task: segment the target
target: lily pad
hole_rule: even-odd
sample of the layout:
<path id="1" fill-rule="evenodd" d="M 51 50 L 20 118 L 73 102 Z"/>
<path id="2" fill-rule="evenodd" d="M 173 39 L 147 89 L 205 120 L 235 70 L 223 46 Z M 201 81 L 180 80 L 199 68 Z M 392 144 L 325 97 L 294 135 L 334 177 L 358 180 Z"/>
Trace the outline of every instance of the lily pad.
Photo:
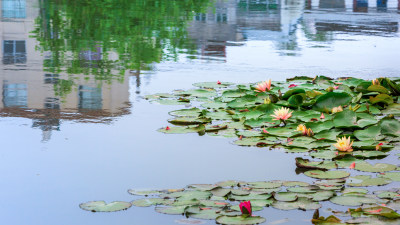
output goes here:
<path id="1" fill-rule="evenodd" d="M 269 181 L 271 182 L 265 181 L 262 181 L 258 182 L 249 182 L 248 184 L 253 188 L 277 188 L 282 186 L 282 183 L 280 182 L 275 182 Z"/>
<path id="2" fill-rule="evenodd" d="M 300 196 L 297 200 L 297 201 L 292 202 L 288 202 L 278 201 L 273 203 L 272 206 L 272 207 L 283 210 L 291 210 L 295 209 L 310 210 L 314 210 L 320 208 L 321 206 L 320 204 L 316 203 L 311 200 L 307 198 L 301 197 Z"/>
<path id="3" fill-rule="evenodd" d="M 188 117 L 198 117 L 200 114 L 201 110 L 198 108 L 191 108 L 189 109 L 185 109 L 175 110 L 168 113 L 173 116 Z"/>
<path id="4" fill-rule="evenodd" d="M 396 169 L 396 166 L 391 164 L 379 163 L 374 164 L 376 165 L 372 165 L 368 163 L 364 162 L 365 163 L 356 163 L 355 168 L 357 170 L 363 171 L 366 172 L 382 172 L 391 171 Z"/>
<path id="5" fill-rule="evenodd" d="M 332 161 L 320 161 L 318 162 L 314 161 L 310 161 L 306 159 L 303 159 L 299 157 L 298 157 L 294 160 L 296 160 L 296 166 L 301 168 L 312 169 L 321 169 L 325 170 L 337 168 L 337 165 Z"/>
<path id="6" fill-rule="evenodd" d="M 214 81 L 216 82 L 204 82 L 194 83 L 193 86 L 203 88 L 207 88 L 211 89 L 218 88 L 225 88 L 234 84 L 235 83 L 225 82 L 220 82 Z"/>
<path id="7" fill-rule="evenodd" d="M 400 181 L 400 172 L 388 172 L 390 173 L 378 174 L 378 177 L 385 178 L 387 178 L 393 181 Z"/>
<path id="8" fill-rule="evenodd" d="M 343 93 L 337 92 L 329 92 L 325 94 L 318 97 L 314 106 L 314 109 L 320 111 L 324 111 L 327 109 L 331 109 L 334 107 L 342 106 L 344 105 L 348 105 L 352 99 L 352 98 L 349 94 L 342 92 Z"/>
<path id="9" fill-rule="evenodd" d="M 221 216 L 216 219 L 217 224 L 218 223 L 221 224 L 240 225 L 247 225 L 264 223 L 266 220 L 267 219 L 257 216 L 246 217 L 240 216 Z"/>
<path id="10" fill-rule="evenodd" d="M 174 201 L 169 199 L 155 198 L 147 198 L 143 199 L 140 199 L 132 201 L 132 205 L 140 207 L 148 207 L 154 205 L 169 205 L 173 203 Z"/>
<path id="11" fill-rule="evenodd" d="M 297 200 L 297 194 L 292 192 L 279 192 L 274 194 L 274 198 L 279 201 L 291 202 Z"/>
<path id="12" fill-rule="evenodd" d="M 186 209 L 189 207 L 186 205 L 184 206 L 179 206 L 163 207 L 156 207 L 155 210 L 156 212 L 165 214 L 174 215 L 184 214 Z"/>
<path id="13" fill-rule="evenodd" d="M 310 170 L 312 171 L 306 171 L 304 174 L 307 176 L 320 179 L 335 179 L 348 177 L 350 175 L 348 172 L 340 170 L 330 171 Z"/>
<path id="14" fill-rule="evenodd" d="M 348 195 L 344 196 L 337 196 L 330 199 L 331 202 L 339 205 L 352 206 L 359 206 L 366 203 L 377 203 L 378 201 L 377 199 L 365 197 L 363 196 L 355 196 Z"/>
<path id="15" fill-rule="evenodd" d="M 178 125 L 185 125 L 202 124 L 211 122 L 211 119 L 205 118 L 186 117 L 185 117 L 181 117 L 177 118 L 168 120 L 171 124 Z"/>
<path id="16" fill-rule="evenodd" d="M 93 212 L 113 212 L 123 210 L 125 210 L 131 207 L 133 205 L 129 202 L 119 201 L 115 201 L 107 204 L 106 202 L 102 201 L 89 201 L 91 202 L 82 203 L 79 205 L 81 209 Z"/>
<path id="17" fill-rule="evenodd" d="M 354 136 L 358 139 L 362 141 L 365 140 L 373 140 L 377 141 L 378 140 L 382 140 L 384 137 L 379 134 L 381 134 L 381 130 L 380 126 L 372 126 L 368 128 L 363 130 L 357 130 L 354 132 Z"/>
<path id="18" fill-rule="evenodd" d="M 349 177 L 347 180 L 347 185 L 350 186 L 354 187 L 371 186 L 378 186 L 385 185 L 391 183 L 391 180 L 386 178 L 380 178 L 382 177 L 376 178 L 371 178 L 371 176 L 363 175 L 357 175 L 359 176 Z"/>

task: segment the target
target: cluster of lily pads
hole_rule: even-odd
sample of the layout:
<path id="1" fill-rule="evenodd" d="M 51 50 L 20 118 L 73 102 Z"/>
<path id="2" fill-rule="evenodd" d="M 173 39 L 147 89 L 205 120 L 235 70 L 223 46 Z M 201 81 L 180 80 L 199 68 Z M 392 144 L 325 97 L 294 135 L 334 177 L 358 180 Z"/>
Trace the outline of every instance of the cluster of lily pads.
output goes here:
<path id="1" fill-rule="evenodd" d="M 253 212 L 269 206 L 283 210 L 299 209 L 303 210 L 319 210 L 321 201 L 329 201 L 335 204 L 354 207 L 345 212 L 335 212 L 327 218 L 319 216 L 317 211 L 311 221 L 315 224 L 344 224 L 348 223 L 369 224 L 400 224 L 400 215 L 395 211 L 400 209 L 400 189 L 370 192 L 359 187 L 379 186 L 400 181 L 400 168 L 396 165 L 384 163 L 369 164 L 365 159 L 383 159 L 400 143 L 400 123 L 397 116 L 400 115 L 400 104 L 398 100 L 400 93 L 399 79 L 380 78 L 370 81 L 357 78 L 340 78 L 335 80 L 321 75 L 314 78 L 304 77 L 295 77 L 283 82 L 265 81 L 257 84 L 236 84 L 225 82 L 216 82 L 194 83 L 195 89 L 187 90 L 177 90 L 172 93 L 160 93 L 144 97 L 160 104 L 186 105 L 184 109 L 175 110 L 169 113 L 175 117 L 169 120 L 170 125 L 160 128 L 159 131 L 168 134 L 194 133 L 234 138 L 235 145 L 265 147 L 272 149 L 283 149 L 287 152 L 310 154 L 308 158 L 296 157 L 296 165 L 306 176 L 317 179 L 313 184 L 294 181 L 271 181 L 249 182 L 228 181 L 215 184 L 204 184 L 190 185 L 184 189 L 147 191 L 129 190 L 130 194 L 147 196 L 130 202 L 115 202 L 107 204 L 102 201 L 87 202 L 80 205 L 82 209 L 93 211 L 114 211 L 126 209 L 132 206 L 156 206 L 156 212 L 168 214 L 183 214 L 190 218 L 205 219 L 212 219 L 221 224 L 252 224 L 261 223 L 266 220 L 259 216 L 247 216 L 242 214 L 244 208 L 239 206 L 239 202 L 250 201 Z M 349 170 L 361 171 L 363 175 L 350 176 Z M 335 216 L 352 217 L 345 222 Z"/>
<path id="2" fill-rule="evenodd" d="M 371 193 L 365 188 L 346 187 L 346 179 L 330 179 L 328 180 L 317 180 L 312 184 L 296 181 L 261 181 L 257 182 L 227 181 L 211 184 L 193 184 L 181 189 L 151 190 L 128 190 L 129 194 L 146 197 L 127 202 L 114 202 L 107 204 L 102 201 L 87 202 L 80 205 L 82 209 L 95 212 L 108 212 L 128 209 L 132 206 L 143 207 L 155 206 L 155 212 L 173 215 L 184 215 L 189 218 L 195 219 L 214 220 L 220 224 L 255 224 L 262 223 L 267 220 L 260 216 L 254 215 L 265 207 L 271 207 L 282 210 L 318 210 L 321 206 L 320 202 L 329 201 L 334 204 L 358 208 L 349 210 L 345 212 L 331 211 L 335 214 L 327 218 L 314 215 L 313 224 L 331 224 L 334 219 L 336 224 L 346 224 L 335 216 L 352 218 L 347 222 L 354 221 L 386 221 L 397 225 L 400 221 L 400 215 L 395 211 L 400 209 L 400 189 L 396 188 L 384 191 L 376 191 Z M 245 216 L 239 206 L 239 202 L 247 208 Z"/>

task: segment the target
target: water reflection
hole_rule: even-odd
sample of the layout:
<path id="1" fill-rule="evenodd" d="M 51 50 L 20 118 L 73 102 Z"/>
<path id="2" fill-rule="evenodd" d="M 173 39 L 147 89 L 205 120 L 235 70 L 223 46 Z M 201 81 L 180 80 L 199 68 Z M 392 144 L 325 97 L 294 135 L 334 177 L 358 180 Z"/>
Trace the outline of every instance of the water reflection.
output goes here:
<path id="1" fill-rule="evenodd" d="M 3 32 L 0 38 L 2 50 L 1 99 L 0 113 L 4 116 L 24 117 L 33 119 L 33 127 L 43 130 L 43 140 L 49 140 L 52 130 L 61 130 L 62 118 L 89 122 L 107 122 L 113 117 L 128 114 L 130 109 L 128 76 L 134 76 L 136 80 L 136 93 L 140 93 L 144 71 L 154 70 L 158 63 L 168 61 L 179 61 L 185 58 L 189 60 L 212 61 L 226 63 L 229 58 L 229 48 L 244 47 L 251 41 L 260 41 L 273 44 L 271 50 L 278 56 L 299 57 L 306 48 L 331 47 L 339 34 L 391 37 L 398 37 L 398 17 L 394 16 L 393 10 L 400 2 L 383 0 L 308 0 L 304 1 L 282 0 L 204 0 L 195 2 L 158 0 L 112 1 L 97 0 L 88 2 L 61 0 L 2 0 L 1 7 Z"/>

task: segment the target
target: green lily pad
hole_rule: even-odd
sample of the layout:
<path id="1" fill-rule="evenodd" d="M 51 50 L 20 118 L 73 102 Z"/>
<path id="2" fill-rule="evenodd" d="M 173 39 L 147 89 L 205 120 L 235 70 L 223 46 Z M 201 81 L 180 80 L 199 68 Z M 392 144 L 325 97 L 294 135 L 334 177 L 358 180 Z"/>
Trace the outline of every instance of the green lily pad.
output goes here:
<path id="1" fill-rule="evenodd" d="M 287 191 L 297 193 L 314 193 L 318 191 L 319 191 L 320 188 L 317 186 L 313 186 L 314 185 L 310 186 L 298 187 L 293 187 L 287 188 Z"/>
<path id="2" fill-rule="evenodd" d="M 325 169 L 325 170 L 337 168 L 337 165 L 332 161 L 322 161 L 318 162 L 314 161 L 310 161 L 306 159 L 303 159 L 299 157 L 298 157 L 294 160 L 296 160 L 296 166 L 301 168 L 314 169 Z"/>
<path id="3" fill-rule="evenodd" d="M 113 212 L 123 210 L 125 210 L 131 207 L 133 205 L 129 202 L 119 201 L 115 201 L 107 204 L 106 202 L 102 201 L 89 201 L 91 202 L 82 203 L 79 205 L 81 209 L 93 212 Z"/>
<path id="4" fill-rule="evenodd" d="M 201 104 L 202 107 L 210 109 L 223 109 L 227 107 L 227 103 L 216 101 L 212 101 L 214 102 L 209 102 Z"/>
<path id="5" fill-rule="evenodd" d="M 230 195 L 229 198 L 230 199 L 238 201 L 242 201 L 257 200 L 264 200 L 268 199 L 273 195 L 267 194 L 259 194 L 251 193 L 248 195 Z"/>
<path id="6" fill-rule="evenodd" d="M 267 219 L 257 216 L 246 217 L 240 216 L 221 216 L 216 219 L 216 222 L 220 224 L 239 225 L 247 225 L 264 223 L 266 220 Z"/>
<path id="7" fill-rule="evenodd" d="M 182 206 L 178 206 L 164 207 L 155 207 L 155 211 L 159 213 L 167 214 L 171 215 L 175 215 L 184 214 L 186 209 L 189 207 L 186 205 Z"/>
<path id="8" fill-rule="evenodd" d="M 180 93 L 180 95 L 189 95 L 193 97 L 207 97 L 207 98 L 216 96 L 217 94 L 215 90 L 211 89 L 194 89 L 186 91 Z"/>
<path id="9" fill-rule="evenodd" d="M 387 156 L 387 153 L 385 153 L 381 151 L 354 151 L 353 154 L 355 157 L 360 158 L 379 158 Z"/>
<path id="10" fill-rule="evenodd" d="M 197 108 L 191 108 L 189 109 L 185 109 L 175 110 L 168 113 L 173 116 L 186 117 L 198 117 L 200 114 L 201 110 Z"/>
<path id="11" fill-rule="evenodd" d="M 320 208 L 321 206 L 320 204 L 316 203 L 311 200 L 307 198 L 300 197 L 296 200 L 298 201 L 291 202 L 287 202 L 279 201 L 273 203 L 272 206 L 272 207 L 283 210 L 292 210 L 296 209 L 309 210 L 314 210 Z"/>
<path id="12" fill-rule="evenodd" d="M 280 182 L 265 181 L 261 181 L 259 182 L 250 182 L 248 183 L 250 187 L 255 188 L 266 188 L 268 189 L 273 188 L 277 188 L 282 186 L 282 183 Z"/>
<path id="13" fill-rule="evenodd" d="M 391 180 L 386 178 L 371 178 L 371 176 L 363 175 L 357 175 L 359 176 L 349 177 L 347 180 L 347 185 L 350 186 L 356 187 L 369 186 L 378 186 L 385 185 L 391 183 Z"/>
<path id="14" fill-rule="evenodd" d="M 344 110 L 344 111 L 336 113 L 336 114 L 333 120 L 334 126 L 337 128 L 349 128 L 358 127 L 357 120 L 357 115 L 354 111 L 348 110 Z"/>
<path id="15" fill-rule="evenodd" d="M 400 194 L 396 192 L 382 191 L 384 192 L 379 192 L 381 193 L 377 194 L 377 197 L 385 199 L 400 199 Z"/>
<path id="16" fill-rule="evenodd" d="M 219 187 L 217 188 L 216 188 L 212 190 L 211 189 L 211 193 L 215 196 L 224 197 L 230 193 L 231 191 L 231 189 L 228 189 Z"/>
<path id="17" fill-rule="evenodd" d="M 298 181 L 284 181 L 283 184 L 284 186 L 289 187 L 293 187 L 297 186 L 304 187 L 311 185 L 309 183 Z"/>
<path id="18" fill-rule="evenodd" d="M 400 136 L 400 122 L 394 119 L 384 119 L 380 121 L 381 133 L 385 135 L 398 136 Z"/>
<path id="19" fill-rule="evenodd" d="M 381 131 L 381 130 L 380 126 L 372 126 L 368 128 L 363 130 L 357 130 L 354 132 L 354 136 L 358 139 L 362 141 L 365 140 L 373 140 L 377 141 L 378 140 L 382 140 L 384 137 L 380 135 Z"/>
<path id="20" fill-rule="evenodd" d="M 349 94 L 342 92 L 329 92 L 327 93 L 322 95 L 318 97 L 314 106 L 314 110 L 323 111 L 327 109 L 331 109 L 334 107 L 342 106 L 344 105 L 348 105 L 352 99 L 352 98 Z"/>
<path id="21" fill-rule="evenodd" d="M 220 88 L 225 88 L 234 84 L 235 83 L 225 82 L 219 82 L 215 81 L 217 82 L 204 82 L 194 83 L 193 86 L 201 88 L 207 88 L 211 89 Z"/>
<path id="22" fill-rule="evenodd" d="M 168 134 L 182 134 L 199 132 L 205 130 L 205 129 L 204 125 L 200 124 L 201 125 L 193 127 L 181 126 L 173 126 L 166 128 L 166 127 L 158 129 L 157 131 L 160 132 Z"/>
<path id="23" fill-rule="evenodd" d="M 333 130 L 325 130 L 320 132 L 314 136 L 314 138 L 319 139 L 324 139 L 329 140 L 336 141 L 338 135 L 342 133 L 342 131 L 335 129 Z"/>
<path id="24" fill-rule="evenodd" d="M 297 194 L 292 192 L 279 192 L 274 194 L 274 198 L 278 201 L 292 202 L 293 201 L 297 200 Z"/>
<path id="25" fill-rule="evenodd" d="M 132 201 L 132 205 L 140 207 L 148 207 L 154 205 L 171 205 L 174 201 L 169 199 L 155 198 L 146 198 L 144 199 L 140 199 Z"/>
<path id="26" fill-rule="evenodd" d="M 307 176 L 320 179 L 335 179 L 348 177 L 350 175 L 348 172 L 340 170 L 330 171 L 310 170 L 312 171 L 306 171 L 304 174 Z"/>
<path id="27" fill-rule="evenodd" d="M 337 196 L 330 199 L 331 202 L 335 204 L 349 206 L 359 206 L 366 203 L 377 203 L 378 201 L 377 199 L 365 197 L 363 196 L 355 196 L 348 195 L 344 196 Z"/>
<path id="28" fill-rule="evenodd" d="M 187 102 L 181 101 L 177 99 L 161 99 L 154 101 L 160 103 L 158 104 L 167 105 L 183 105 L 187 104 Z"/>
<path id="29" fill-rule="evenodd" d="M 363 171 L 366 172 L 384 172 L 391 171 L 396 169 L 396 166 L 391 164 L 379 163 L 374 164 L 376 165 L 372 165 L 368 163 L 364 162 L 365 163 L 356 163 L 355 168 L 357 170 Z"/>
<path id="30" fill-rule="evenodd" d="M 264 210 L 263 209 L 263 207 L 259 206 L 254 206 L 252 203 L 252 210 L 253 212 L 258 211 Z M 231 206 L 230 209 L 237 211 L 241 211 L 239 205 L 233 205 L 235 206 Z"/>
<path id="31" fill-rule="evenodd" d="M 337 152 L 335 151 L 321 150 L 319 151 L 318 151 L 310 153 L 310 157 L 311 156 L 315 158 L 326 159 L 332 159 L 336 157 L 337 156 L 336 154 Z"/>
<path id="32" fill-rule="evenodd" d="M 161 194 L 160 197 L 163 198 L 176 198 L 180 200 L 188 200 L 195 199 L 200 200 L 207 199 L 212 195 L 210 192 L 206 191 L 199 191 L 195 190 L 197 191 L 187 191 L 177 192 L 166 194 Z"/>
<path id="33" fill-rule="evenodd" d="M 393 103 L 393 98 L 390 96 L 386 94 L 380 94 L 375 97 L 370 97 L 369 101 L 373 104 L 381 103 L 385 103 L 383 104 L 389 105 Z"/>
<path id="34" fill-rule="evenodd" d="M 311 196 L 313 201 L 324 201 L 329 199 L 335 195 L 335 192 L 326 190 L 322 190 L 315 193 L 309 195 Z"/>
<path id="35" fill-rule="evenodd" d="M 178 117 L 180 118 L 171 119 L 167 121 L 171 123 L 171 124 L 178 125 L 187 125 L 202 124 L 211 122 L 211 119 L 205 118 L 186 117 Z"/>
<path id="36" fill-rule="evenodd" d="M 331 121 L 322 121 L 318 122 L 310 122 L 305 124 L 306 127 L 312 129 L 315 134 L 322 132 L 320 131 L 330 130 L 334 125 L 335 124 Z"/>
<path id="37" fill-rule="evenodd" d="M 256 206 L 263 207 L 271 205 L 274 201 L 273 199 L 253 199 L 255 200 L 251 200 L 251 202 L 252 206 Z"/>
<path id="38" fill-rule="evenodd" d="M 387 178 L 393 181 L 400 181 L 400 172 L 388 172 L 390 173 L 378 174 L 378 177 L 383 178 Z"/>
<path id="39" fill-rule="evenodd" d="M 400 115 L 400 104 L 398 103 L 393 103 L 395 104 L 390 104 L 386 109 L 381 111 L 382 114 L 389 114 L 396 115 Z"/>
<path id="40" fill-rule="evenodd" d="M 355 188 L 347 187 L 349 188 L 345 188 L 342 192 L 344 194 L 348 194 L 359 193 L 364 195 L 368 193 L 368 190 L 363 188 Z"/>
<path id="41" fill-rule="evenodd" d="M 145 196 L 152 195 L 156 195 L 160 193 L 162 193 L 158 190 L 137 190 L 129 189 L 128 192 L 129 194 L 136 195 Z"/>

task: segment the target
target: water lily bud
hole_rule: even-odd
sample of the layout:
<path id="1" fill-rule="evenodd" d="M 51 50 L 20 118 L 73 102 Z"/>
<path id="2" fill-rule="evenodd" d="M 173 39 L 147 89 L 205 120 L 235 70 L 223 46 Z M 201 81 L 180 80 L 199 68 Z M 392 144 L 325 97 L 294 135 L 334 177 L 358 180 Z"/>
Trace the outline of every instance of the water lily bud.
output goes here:
<path id="1" fill-rule="evenodd" d="M 372 85 L 380 85 L 380 83 L 378 79 L 374 79 L 373 81 L 372 79 Z"/>
<path id="2" fill-rule="evenodd" d="M 221 83 L 218 79 L 217 84 L 220 85 L 221 85 Z"/>
<path id="3" fill-rule="evenodd" d="M 253 215 L 252 214 L 252 209 L 251 202 L 249 201 L 244 201 L 246 202 L 241 202 L 239 205 L 239 207 L 242 213 L 242 215 L 249 216 Z"/>
<path id="4" fill-rule="evenodd" d="M 355 162 L 353 162 L 349 167 L 350 169 L 354 169 L 355 167 Z"/>
<path id="5" fill-rule="evenodd" d="M 334 88 L 333 87 L 329 87 L 325 90 L 328 92 L 333 92 L 334 90 Z"/>
<path id="6" fill-rule="evenodd" d="M 308 128 L 307 131 L 307 136 L 311 137 L 315 135 L 314 134 L 311 128 Z"/>
<path id="7" fill-rule="evenodd" d="M 325 117 L 323 113 L 321 113 L 320 119 L 325 119 Z"/>
<path id="8" fill-rule="evenodd" d="M 166 130 L 170 130 L 170 127 L 168 126 L 164 129 Z"/>
<path id="9" fill-rule="evenodd" d="M 376 146 L 376 151 L 381 151 L 382 149 L 381 145 L 379 144 L 377 145 Z"/>

